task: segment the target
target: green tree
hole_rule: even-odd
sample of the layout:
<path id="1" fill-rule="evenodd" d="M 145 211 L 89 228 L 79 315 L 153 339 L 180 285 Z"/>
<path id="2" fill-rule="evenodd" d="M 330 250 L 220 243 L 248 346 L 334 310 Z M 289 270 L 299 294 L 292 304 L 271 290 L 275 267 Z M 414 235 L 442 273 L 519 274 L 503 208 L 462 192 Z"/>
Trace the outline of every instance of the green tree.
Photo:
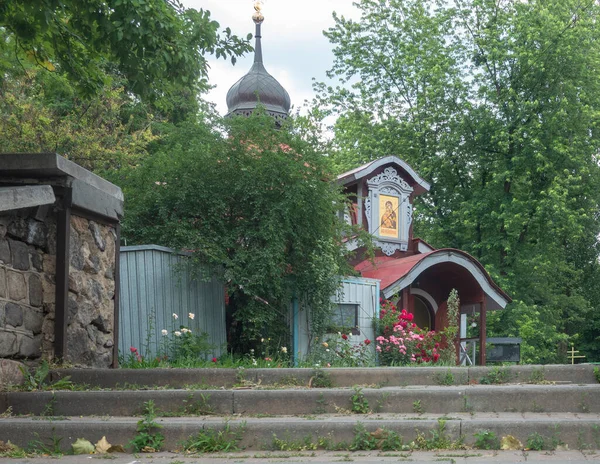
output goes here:
<path id="1" fill-rule="evenodd" d="M 121 85 L 106 86 L 97 96 L 82 99 L 65 76 L 57 73 L 47 73 L 38 68 L 28 66 L 25 70 L 16 68 L 0 82 L 0 152 L 56 152 L 84 167 L 98 173 L 128 165 L 134 166 L 147 156 L 149 144 L 159 139 L 159 132 L 153 127 L 155 120 L 145 104 L 132 100 Z"/>
<path id="2" fill-rule="evenodd" d="M 190 89 L 192 98 L 202 89 L 207 89 L 207 64 L 204 54 L 214 54 L 218 57 L 231 57 L 235 63 L 235 57 L 251 49 L 247 40 L 242 40 L 232 34 L 229 28 L 219 35 L 219 24 L 211 19 L 208 11 L 184 8 L 178 0 L 0 0 L 0 29 L 4 38 L 0 43 L 0 47 L 11 50 L 49 71 L 59 70 L 64 73 L 84 96 L 100 93 L 107 81 L 106 64 L 113 63 L 126 84 L 126 90 L 146 100 L 170 106 L 173 100 L 168 97 L 180 95 L 183 89 Z"/>
<path id="3" fill-rule="evenodd" d="M 458 0 L 450 4 L 432 0 L 363 0 L 357 3 L 363 15 L 357 22 L 334 16 L 336 25 L 325 33 L 334 45 L 335 62 L 329 76 L 341 78 L 346 88 L 317 85 L 320 113 L 339 115 L 334 128 L 336 149 L 331 158 L 341 170 L 393 152 L 406 160 L 433 184 L 432 191 L 417 202 L 416 232 L 435 245 L 462 248 L 477 257 L 500 285 L 516 300 L 509 309 L 489 318 L 494 332 L 525 337 L 523 356 L 526 361 L 550 362 L 558 360 L 557 344 L 570 336 L 586 336 L 585 328 L 600 306 L 596 285 L 586 278 L 586 271 L 597 267 L 600 199 L 598 118 L 600 107 L 600 32 L 597 27 L 600 10 L 598 2 L 573 0 L 528 1 Z"/>
<path id="4" fill-rule="evenodd" d="M 127 201 L 123 232 L 129 243 L 154 243 L 192 251 L 195 269 L 203 269 L 208 276 L 216 276 L 226 285 L 233 311 L 231 323 L 234 335 L 231 339 L 234 350 L 247 350 L 263 336 L 287 345 L 285 322 L 290 301 L 297 296 L 303 308 L 310 307 L 313 331 L 323 330 L 330 307 L 330 299 L 346 266 L 344 247 L 341 238 L 342 223 L 335 216 L 345 203 L 330 171 L 328 160 L 315 145 L 293 130 L 275 130 L 271 117 L 255 115 L 249 118 L 236 118 L 225 122 L 221 129 L 217 118 L 183 124 L 165 137 L 156 153 L 134 169 L 113 180 L 123 186 Z"/>

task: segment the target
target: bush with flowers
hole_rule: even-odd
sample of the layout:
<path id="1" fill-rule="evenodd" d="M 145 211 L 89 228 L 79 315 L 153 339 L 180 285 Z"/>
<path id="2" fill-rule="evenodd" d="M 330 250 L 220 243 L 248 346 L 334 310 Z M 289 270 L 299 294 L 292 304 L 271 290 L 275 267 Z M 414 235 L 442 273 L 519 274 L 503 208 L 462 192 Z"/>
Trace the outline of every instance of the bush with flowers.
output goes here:
<path id="1" fill-rule="evenodd" d="M 416 363 L 437 363 L 440 357 L 440 340 L 444 334 L 419 328 L 413 321 L 414 316 L 404 309 L 400 310 L 389 300 L 382 300 L 379 320 L 375 322 L 377 336 L 376 341 L 376 348 L 379 358 L 380 364 L 387 365 L 406 365 Z"/>
<path id="2" fill-rule="evenodd" d="M 315 367 L 319 368 L 328 367 L 365 367 L 374 365 L 375 362 L 372 350 L 369 346 L 372 342 L 368 338 L 358 343 L 353 343 L 350 336 L 341 332 L 336 335 L 328 335 L 322 340 L 316 339 L 311 348 L 310 353 L 306 360 L 307 367 Z"/>
<path id="3" fill-rule="evenodd" d="M 206 333 L 197 334 L 192 332 L 186 325 L 180 325 L 177 329 L 173 328 L 170 332 L 166 329 L 162 329 L 161 333 L 163 337 L 160 350 L 163 356 L 171 361 L 189 361 L 199 359 L 205 360 L 211 359 L 216 347 L 209 341 L 209 335 Z M 191 321 L 195 318 L 195 313 L 189 313 L 188 316 Z M 175 313 L 173 313 L 173 318 L 176 322 L 180 317 Z"/>

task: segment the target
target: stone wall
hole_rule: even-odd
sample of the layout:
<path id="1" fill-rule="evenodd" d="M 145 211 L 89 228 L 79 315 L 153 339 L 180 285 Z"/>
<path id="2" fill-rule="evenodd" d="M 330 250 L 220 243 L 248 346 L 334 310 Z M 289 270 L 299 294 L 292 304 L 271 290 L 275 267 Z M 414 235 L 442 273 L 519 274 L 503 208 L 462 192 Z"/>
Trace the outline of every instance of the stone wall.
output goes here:
<path id="1" fill-rule="evenodd" d="M 53 338 L 53 322 L 50 331 L 48 322 L 54 319 L 54 285 L 56 242 L 56 218 L 52 215 L 47 216 L 43 221 L 39 221 L 25 213 L 24 217 L 15 215 L 0 216 L 0 358 L 25 359 L 36 359 L 42 355 L 42 345 L 48 346 L 49 337 Z"/>
<path id="2" fill-rule="evenodd" d="M 70 243 L 70 261 L 67 342 L 67 360 L 77 365 L 97 367 L 108 367 L 113 361 L 114 329 L 115 259 L 116 233 L 115 228 L 72 215 Z"/>
<path id="3" fill-rule="evenodd" d="M 50 213 L 42 221 L 33 217 L 37 209 L 19 210 L 19 214 L 0 215 L 0 358 L 16 359 L 30 362 L 54 358 L 54 342 L 56 251 L 56 214 Z M 73 215 L 71 221 L 69 283 L 67 326 L 67 352 L 65 360 L 79 366 L 100 367 L 109 367 L 112 362 L 112 348 L 114 344 L 114 327 L 115 257 L 116 233 L 113 227 L 104 225 Z"/>

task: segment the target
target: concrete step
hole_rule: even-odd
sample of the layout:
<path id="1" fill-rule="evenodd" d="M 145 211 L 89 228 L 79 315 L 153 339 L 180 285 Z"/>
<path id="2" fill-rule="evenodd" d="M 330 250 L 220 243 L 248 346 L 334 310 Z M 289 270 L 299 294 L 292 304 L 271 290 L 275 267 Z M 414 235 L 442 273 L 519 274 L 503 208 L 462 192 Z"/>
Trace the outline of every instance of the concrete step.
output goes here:
<path id="1" fill-rule="evenodd" d="M 333 368 L 320 370 L 331 382 L 333 387 L 350 387 L 354 385 L 398 386 L 421 385 L 460 385 L 477 384 L 485 380 L 497 380 L 502 383 L 553 382 L 581 384 L 598 384 L 594 374 L 594 365 L 588 364 L 576 365 L 549 365 L 543 366 L 529 365 L 500 367 L 458 367 L 454 368 L 442 367 L 431 367 Z M 231 388 L 235 385 L 246 384 L 274 385 L 278 384 L 307 386 L 314 381 L 316 371 L 312 369 L 227 369 L 213 368 L 211 369 L 66 369 L 56 370 L 51 373 L 51 377 L 54 381 L 69 375 L 73 382 L 103 388 L 113 388 L 129 384 L 144 386 L 158 386 L 180 388 L 190 385 Z"/>
<path id="2" fill-rule="evenodd" d="M 600 385 L 543 385 L 522 384 L 518 385 L 481 385 L 442 387 L 438 386 L 328 389 L 224 390 L 138 390 L 23 392 L 10 392 L 0 393 L 0 412 L 11 410 L 14 415 L 29 415 L 87 416 L 94 415 L 126 416 L 141 415 L 145 403 L 151 399 L 162 414 L 175 415 L 229 415 L 238 414 L 246 416 L 267 415 L 309 415 L 357 411 L 357 408 L 382 413 L 414 413 L 451 414 L 459 412 L 541 412 L 600 413 Z"/>
<path id="3" fill-rule="evenodd" d="M 528 438 L 534 434 L 542 435 L 546 447 L 567 446 L 571 449 L 600 449 L 600 415 L 596 414 L 484 413 L 470 414 L 456 414 L 444 417 L 411 414 L 403 415 L 380 414 L 360 415 L 324 415 L 316 417 L 238 418 L 209 417 L 195 418 L 159 418 L 155 420 L 163 427 L 159 430 L 165 437 L 164 450 L 182 450 L 182 442 L 200 433 L 205 435 L 208 430 L 223 431 L 227 426 L 231 435 L 225 434 L 228 440 L 235 442 L 231 433 L 239 432 L 238 448 L 261 450 L 286 447 L 291 451 L 303 446 L 307 449 L 320 442 L 320 447 L 336 445 L 346 449 L 362 426 L 367 433 L 372 433 L 381 427 L 401 435 L 404 445 L 416 441 L 426 445 L 426 440 L 441 442 L 456 442 L 460 440 L 467 445 L 473 445 L 476 440 L 475 434 L 487 431 L 493 432 L 498 439 L 510 434 L 526 445 Z M 78 438 L 85 438 L 95 444 L 104 435 L 111 444 L 121 444 L 127 448 L 129 442 L 136 434 L 137 417 L 104 417 L 99 409 L 99 417 L 24 418 L 14 417 L 0 419 L 0 438 L 25 448 L 33 438 L 48 444 L 57 442 L 64 451 Z"/>

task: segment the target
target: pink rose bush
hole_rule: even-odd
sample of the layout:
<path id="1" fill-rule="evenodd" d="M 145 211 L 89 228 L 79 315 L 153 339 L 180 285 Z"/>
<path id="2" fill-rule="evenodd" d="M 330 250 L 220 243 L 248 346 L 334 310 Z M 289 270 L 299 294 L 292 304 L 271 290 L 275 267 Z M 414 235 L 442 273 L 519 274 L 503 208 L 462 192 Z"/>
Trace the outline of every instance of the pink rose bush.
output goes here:
<path id="1" fill-rule="evenodd" d="M 382 300 L 380 318 L 377 325 L 376 349 L 381 365 L 405 365 L 417 363 L 436 363 L 440 357 L 439 350 L 440 346 L 439 342 L 442 335 L 435 332 L 419 328 L 413 321 L 414 315 L 403 309 L 399 311 L 395 305 L 388 300 Z"/>

